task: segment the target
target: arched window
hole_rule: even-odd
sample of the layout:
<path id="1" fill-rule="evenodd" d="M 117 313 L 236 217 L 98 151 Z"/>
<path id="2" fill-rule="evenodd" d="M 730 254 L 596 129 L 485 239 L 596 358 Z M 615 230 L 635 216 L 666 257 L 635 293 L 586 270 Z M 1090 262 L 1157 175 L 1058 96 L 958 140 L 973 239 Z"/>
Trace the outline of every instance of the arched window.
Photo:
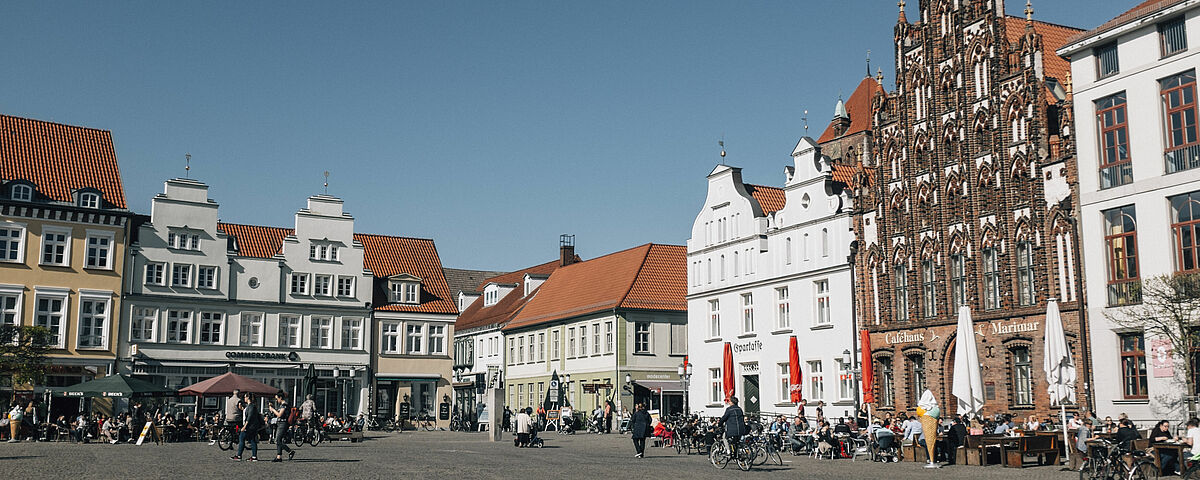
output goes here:
<path id="1" fill-rule="evenodd" d="M 733 254 L 733 266 L 732 264 L 733 276 L 735 277 L 739 276 L 740 272 L 739 257 L 739 252 L 735 251 Z"/>
<path id="2" fill-rule="evenodd" d="M 85 208 L 100 208 L 100 198 L 98 194 L 92 193 L 82 193 L 79 197 L 79 206 Z"/>
<path id="3" fill-rule="evenodd" d="M 822 255 L 826 257 L 829 255 L 829 233 L 827 228 L 822 230 L 822 235 L 821 239 L 822 245 Z"/>
<path id="4" fill-rule="evenodd" d="M 785 264 L 790 265 L 792 262 L 792 242 L 790 237 L 785 238 Z"/>
<path id="5" fill-rule="evenodd" d="M 725 281 L 726 277 L 725 256 L 721 254 L 720 259 L 720 277 L 719 277 L 721 281 Z"/>
<path id="6" fill-rule="evenodd" d="M 11 190 L 11 199 L 21 201 L 32 201 L 32 193 L 33 189 L 28 185 L 23 185 L 19 184 L 13 186 Z"/>

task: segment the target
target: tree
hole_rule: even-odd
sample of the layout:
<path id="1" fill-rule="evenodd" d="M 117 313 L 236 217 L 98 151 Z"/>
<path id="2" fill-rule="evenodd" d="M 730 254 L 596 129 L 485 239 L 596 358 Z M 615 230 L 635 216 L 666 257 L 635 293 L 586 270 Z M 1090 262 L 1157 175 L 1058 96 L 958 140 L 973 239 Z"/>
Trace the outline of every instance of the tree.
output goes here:
<path id="1" fill-rule="evenodd" d="M 51 333 L 46 327 L 6 325 L 0 326 L 0 372 L 11 375 L 14 387 L 20 384 L 38 385 L 44 381 L 46 367 L 45 360 L 51 344 Z"/>
<path id="2" fill-rule="evenodd" d="M 1144 281 L 1140 287 L 1134 289 L 1136 293 L 1140 293 L 1141 303 L 1105 313 L 1108 320 L 1118 327 L 1143 331 L 1146 337 L 1155 337 L 1169 341 L 1171 346 L 1169 353 L 1173 360 L 1178 358 L 1184 369 L 1184 381 L 1187 393 L 1183 400 L 1187 406 L 1188 418 L 1196 416 L 1196 401 L 1197 389 L 1196 380 L 1197 362 L 1200 358 L 1200 322 L 1200 278 L 1200 274 L 1190 273 L 1181 273 L 1154 277 Z"/>

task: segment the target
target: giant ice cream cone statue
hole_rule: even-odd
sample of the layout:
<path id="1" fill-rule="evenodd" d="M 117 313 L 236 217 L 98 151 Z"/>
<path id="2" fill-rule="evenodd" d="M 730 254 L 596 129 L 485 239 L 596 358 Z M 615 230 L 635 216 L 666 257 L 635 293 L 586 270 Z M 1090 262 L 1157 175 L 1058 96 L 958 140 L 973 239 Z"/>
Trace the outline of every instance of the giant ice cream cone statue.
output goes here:
<path id="1" fill-rule="evenodd" d="M 928 455 L 928 463 L 926 468 L 938 468 L 938 466 L 934 461 L 934 455 L 938 432 L 937 434 L 938 419 L 940 416 L 940 410 L 934 396 L 931 391 L 927 389 L 922 395 L 918 403 L 917 413 L 920 421 L 925 438 Z"/>

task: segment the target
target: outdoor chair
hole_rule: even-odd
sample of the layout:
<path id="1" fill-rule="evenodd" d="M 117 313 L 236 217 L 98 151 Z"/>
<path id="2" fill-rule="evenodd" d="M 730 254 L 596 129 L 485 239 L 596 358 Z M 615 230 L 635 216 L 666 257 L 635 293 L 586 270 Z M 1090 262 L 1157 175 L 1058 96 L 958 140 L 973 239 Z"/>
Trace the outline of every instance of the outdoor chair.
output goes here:
<path id="1" fill-rule="evenodd" d="M 856 460 L 858 456 L 863 456 L 870 459 L 871 455 L 871 451 L 865 438 L 851 438 L 849 444 L 851 451 L 851 457 L 852 461 Z"/>

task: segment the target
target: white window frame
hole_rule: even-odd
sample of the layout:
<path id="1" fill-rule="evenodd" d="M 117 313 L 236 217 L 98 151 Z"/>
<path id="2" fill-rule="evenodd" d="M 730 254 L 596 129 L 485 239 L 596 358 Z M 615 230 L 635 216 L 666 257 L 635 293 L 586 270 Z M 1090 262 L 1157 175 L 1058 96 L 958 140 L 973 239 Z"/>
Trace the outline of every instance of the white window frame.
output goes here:
<path id="1" fill-rule="evenodd" d="M 537 353 L 538 361 L 545 361 L 545 332 L 539 332 L 538 335 Z"/>
<path id="2" fill-rule="evenodd" d="M 333 316 L 314 315 L 310 317 L 310 348 L 317 349 L 333 349 Z"/>
<path id="3" fill-rule="evenodd" d="M 0 284 L 0 325 L 22 325 L 22 318 L 24 291 L 24 286 L 20 285 L 14 285 Z M 6 306 L 6 299 L 13 298 L 13 304 L 10 308 Z"/>
<path id="4" fill-rule="evenodd" d="M 0 262 L 11 263 L 25 263 L 25 240 L 27 231 L 25 224 L 9 222 L 0 222 L 0 232 L 5 233 L 0 238 Z M 18 232 L 16 236 L 11 235 L 12 232 Z"/>
<path id="5" fill-rule="evenodd" d="M 339 261 L 339 249 L 337 244 L 332 242 L 312 241 L 310 245 L 310 260 L 326 262 L 335 262 Z"/>
<path id="6" fill-rule="evenodd" d="M 25 201 L 27 202 L 32 201 L 33 195 L 33 189 L 31 186 L 23 184 L 12 185 L 10 193 L 10 199 L 18 201 Z"/>
<path id="7" fill-rule="evenodd" d="M 578 330 L 579 338 L 579 357 L 584 357 L 588 356 L 588 346 L 589 342 L 588 337 L 588 328 L 586 324 L 584 324 L 579 326 Z"/>
<path id="8" fill-rule="evenodd" d="M 72 237 L 72 230 L 69 228 L 65 228 L 50 226 L 42 226 L 42 236 L 41 249 L 39 253 L 39 264 L 50 266 L 70 266 Z M 62 247 L 61 253 L 56 250 L 53 254 L 54 257 L 61 255 L 62 259 L 61 262 L 45 262 L 47 249 L 49 246 Z M 58 241 L 50 242 L 50 235 L 63 235 L 65 239 L 61 242 Z"/>
<path id="9" fill-rule="evenodd" d="M 643 354 L 653 353 L 653 328 L 651 323 L 647 321 L 634 322 L 635 327 L 634 330 L 634 353 Z"/>
<path id="10" fill-rule="evenodd" d="M 263 346 L 265 319 L 265 314 L 260 312 L 241 312 L 240 317 L 239 340 L 239 346 Z"/>
<path id="11" fill-rule="evenodd" d="M 575 327 L 569 327 L 566 334 L 568 347 L 567 352 L 567 358 L 576 358 L 576 342 Z"/>
<path id="12" fill-rule="evenodd" d="M 199 318 L 197 335 L 196 339 L 198 344 L 213 345 L 220 345 L 224 344 L 225 327 L 225 321 L 226 315 L 222 312 L 208 311 L 201 311 L 198 316 Z"/>
<path id="13" fill-rule="evenodd" d="M 754 333 L 755 331 L 754 306 L 753 295 L 752 293 L 745 293 L 741 295 L 742 311 L 742 321 L 743 333 Z"/>
<path id="14" fill-rule="evenodd" d="M 171 273 L 170 286 L 173 287 L 192 288 L 193 284 L 193 273 L 194 265 L 182 263 L 173 263 Z M 178 282 L 179 278 L 177 274 L 181 266 L 186 268 L 182 271 L 186 272 L 186 277 L 183 282 Z"/>
<path id="15" fill-rule="evenodd" d="M 355 277 L 351 276 L 337 276 L 337 285 L 336 296 L 350 298 L 355 296 L 355 283 L 356 285 Z M 344 289 L 343 288 L 344 282 L 348 282 L 348 286 Z"/>
<path id="16" fill-rule="evenodd" d="M 790 294 L 789 287 L 783 286 L 775 289 L 776 303 L 776 314 L 777 328 L 782 329 L 787 329 L 791 327 L 790 320 Z"/>
<path id="17" fill-rule="evenodd" d="M 779 376 L 780 394 L 779 402 L 786 403 L 791 403 L 791 398 L 790 391 L 791 386 L 790 381 L 790 363 L 779 363 L 777 366 L 777 372 Z"/>
<path id="18" fill-rule="evenodd" d="M 165 286 L 167 280 L 166 273 L 166 262 L 147 262 L 144 266 L 143 273 L 145 285 Z M 152 275 L 151 269 L 153 266 L 157 271 L 157 275 Z M 153 278 L 156 276 L 157 279 Z"/>
<path id="19" fill-rule="evenodd" d="M 854 396 L 854 377 L 851 371 L 851 365 L 845 362 L 841 358 L 836 361 L 838 368 L 838 394 L 840 400 L 852 400 Z"/>
<path id="20" fill-rule="evenodd" d="M 313 276 L 312 289 L 313 295 L 316 296 L 332 297 L 334 292 L 333 291 L 333 275 L 323 274 L 314 274 Z"/>
<path id="21" fill-rule="evenodd" d="M 76 348 L 82 350 L 106 350 L 109 345 L 109 336 L 112 319 L 112 292 L 89 292 L 81 289 L 79 297 L 79 306 L 77 314 L 76 331 Z M 103 304 L 104 313 L 85 313 L 85 304 Z M 97 338 L 98 343 L 85 345 L 85 337 Z M 83 326 L 90 319 L 92 325 L 91 332 Z M 99 335 L 92 334 L 96 328 L 98 322 Z"/>
<path id="22" fill-rule="evenodd" d="M 157 334 L 160 317 L 160 312 L 158 308 L 154 307 L 137 307 L 133 309 L 132 318 L 130 324 L 129 338 L 131 342 L 156 342 L 158 337 Z"/>
<path id="23" fill-rule="evenodd" d="M 710 376 L 710 403 L 717 404 L 723 402 L 723 380 L 721 368 L 709 368 Z"/>
<path id="24" fill-rule="evenodd" d="M 341 329 L 341 348 L 345 350 L 362 350 L 363 342 L 364 319 L 359 317 L 343 317 Z"/>
<path id="25" fill-rule="evenodd" d="M 827 280 L 817 280 L 813 282 L 814 288 L 814 304 L 815 312 L 814 321 L 816 326 L 831 325 L 831 299 L 829 289 L 829 281 Z"/>
<path id="26" fill-rule="evenodd" d="M 425 338 L 425 323 L 410 322 L 405 324 L 405 334 L 404 338 L 405 342 L 405 353 L 417 355 L 424 354 Z"/>
<path id="27" fill-rule="evenodd" d="M 592 356 L 603 354 L 603 347 L 600 327 L 601 323 L 594 323 L 591 325 L 592 339 L 591 341 L 592 345 Z"/>
<path id="28" fill-rule="evenodd" d="M 33 325 L 45 327 L 50 330 L 52 335 L 58 339 L 49 346 L 60 349 L 66 348 L 66 334 L 68 318 L 70 290 L 55 288 L 35 288 L 34 295 L 34 312 Z M 59 311 L 42 310 L 39 305 L 42 299 L 61 301 Z M 49 316 L 57 317 L 57 329 L 53 328 Z M 47 316 L 46 321 L 42 321 L 43 314 Z"/>
<path id="29" fill-rule="evenodd" d="M 709 338 L 719 338 L 721 334 L 720 331 L 720 312 L 719 299 L 713 299 L 708 301 L 709 307 Z"/>
<path id="30" fill-rule="evenodd" d="M 428 331 L 427 340 L 427 350 L 429 355 L 445 355 L 445 349 L 447 326 L 442 324 L 429 324 L 427 327 Z M 531 352 L 530 359 L 533 357 Z"/>
<path id="31" fill-rule="evenodd" d="M 809 377 L 808 382 L 810 387 L 809 398 L 810 402 L 818 401 L 824 399 L 823 364 L 822 360 L 811 360 L 807 362 L 809 370 Z"/>
<path id="32" fill-rule="evenodd" d="M 93 192 L 84 192 L 79 194 L 78 201 L 78 206 L 82 208 L 98 209 L 101 205 L 101 199 L 100 195 Z"/>
<path id="33" fill-rule="evenodd" d="M 415 282 L 403 282 L 403 296 L 402 303 L 413 304 L 418 304 L 420 296 L 419 293 L 419 285 Z"/>
<path id="34" fill-rule="evenodd" d="M 386 354 L 399 354 L 403 353 L 402 323 L 398 322 L 381 322 L 380 351 Z"/>
<path id="35" fill-rule="evenodd" d="M 298 295 L 305 296 L 309 295 L 309 273 L 292 272 L 289 276 L 289 292 L 293 295 Z"/>
<path id="36" fill-rule="evenodd" d="M 610 320 L 605 322 L 605 354 L 610 354 L 614 352 L 615 329 L 614 321 Z"/>
<path id="37" fill-rule="evenodd" d="M 201 289 L 207 289 L 214 290 L 218 288 L 219 280 L 219 267 L 213 266 L 199 265 L 196 269 L 196 288 Z M 211 275 L 206 275 L 206 271 L 211 272 Z M 208 277 L 206 282 L 206 277 Z"/>
<path id="38" fill-rule="evenodd" d="M 113 265 L 115 242 L 115 236 L 113 232 L 105 231 L 87 230 L 84 245 L 85 257 L 84 268 L 88 269 L 103 270 L 113 270 Z M 93 240 L 108 242 L 102 247 L 98 245 L 94 247 L 92 244 Z M 98 255 L 93 255 L 94 248 Z M 100 251 L 104 254 L 99 255 Z"/>
<path id="39" fill-rule="evenodd" d="M 192 326 L 195 316 L 194 312 L 189 310 L 173 309 L 168 309 L 165 329 L 166 333 L 165 337 L 166 343 L 187 344 L 193 343 L 192 332 Z M 182 329 L 178 328 L 179 325 L 185 325 Z M 176 328 L 173 328 L 173 321 Z"/>
<path id="40" fill-rule="evenodd" d="M 551 361 L 560 360 L 561 356 L 560 354 L 561 350 L 560 337 L 561 337 L 560 330 L 556 329 L 551 331 Z"/>
<path id="41" fill-rule="evenodd" d="M 282 348 L 301 348 L 302 340 L 302 316 L 295 314 L 279 314 L 279 336 L 277 340 L 277 345 Z"/>

